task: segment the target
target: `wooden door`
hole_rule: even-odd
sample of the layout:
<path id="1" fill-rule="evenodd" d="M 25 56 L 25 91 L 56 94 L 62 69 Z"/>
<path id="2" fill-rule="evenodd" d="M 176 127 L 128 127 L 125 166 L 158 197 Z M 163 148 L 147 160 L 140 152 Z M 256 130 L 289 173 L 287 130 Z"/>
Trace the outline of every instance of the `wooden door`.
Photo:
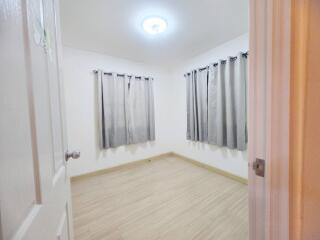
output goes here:
<path id="1" fill-rule="evenodd" d="M 320 33 L 319 29 L 320 17 L 320 1 L 316 0 L 293 0 L 292 23 L 292 28 L 293 34 L 291 54 L 292 58 L 292 67 L 291 71 L 292 75 L 291 106 L 291 143 L 290 154 L 291 174 L 290 183 L 291 187 L 290 200 L 290 240 L 320 239 L 320 230 L 319 226 L 320 218 L 320 177 L 319 173 L 320 165 L 320 150 L 319 146 L 320 138 L 320 130 L 319 126 L 320 118 L 319 106 L 320 100 L 320 49 L 319 45 L 320 41 Z"/>
<path id="2" fill-rule="evenodd" d="M 291 58 L 290 54 L 291 40 L 291 0 L 250 0 L 250 47 L 249 112 L 249 175 L 250 240 L 289 240 L 289 168 L 290 116 L 290 67 Z M 265 160 L 265 172 L 264 177 L 257 176 L 252 169 L 254 163 L 257 158 Z"/>
<path id="3" fill-rule="evenodd" d="M 265 238 L 265 207 L 265 177 L 257 176 L 253 169 L 253 165 L 257 158 L 264 160 L 266 159 L 266 78 L 267 80 L 266 71 L 267 51 L 266 46 L 267 31 L 265 21 L 267 12 L 266 11 L 266 1 L 260 1 L 258 2 L 254 1 L 250 1 L 250 48 L 249 77 L 249 99 L 248 103 L 249 115 L 249 170 L 249 216 L 250 240 L 264 240 Z"/>
<path id="4" fill-rule="evenodd" d="M 0 189 L 1 203 L 0 236 L 3 240 L 16 239 L 45 240 L 63 240 L 72 239 L 72 226 L 69 220 L 71 212 L 69 182 L 67 175 L 65 156 L 66 148 L 66 139 L 64 125 L 63 108 L 60 67 L 61 49 L 58 7 L 58 0 L 1 0 L 0 5 L 0 67 L 1 71 L 0 94 L 0 105 L 1 113 L 0 128 L 1 132 L 0 139 Z"/>

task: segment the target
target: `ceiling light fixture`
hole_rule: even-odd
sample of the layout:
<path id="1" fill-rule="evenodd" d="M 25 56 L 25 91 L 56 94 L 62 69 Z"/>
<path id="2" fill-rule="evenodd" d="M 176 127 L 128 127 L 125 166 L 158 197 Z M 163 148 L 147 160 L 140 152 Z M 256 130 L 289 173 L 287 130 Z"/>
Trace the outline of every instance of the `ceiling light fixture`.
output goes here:
<path id="1" fill-rule="evenodd" d="M 154 35 L 164 32 L 167 28 L 168 24 L 167 23 L 163 18 L 159 17 L 150 17 L 146 19 L 145 19 L 142 24 L 144 31 L 149 34 Z"/>

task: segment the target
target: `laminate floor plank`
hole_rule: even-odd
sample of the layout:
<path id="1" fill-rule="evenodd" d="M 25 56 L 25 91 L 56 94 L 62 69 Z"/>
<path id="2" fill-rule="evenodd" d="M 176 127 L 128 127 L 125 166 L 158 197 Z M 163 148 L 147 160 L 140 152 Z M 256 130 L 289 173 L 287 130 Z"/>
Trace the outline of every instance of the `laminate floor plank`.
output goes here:
<path id="1" fill-rule="evenodd" d="M 243 184 L 200 167 L 176 157 L 163 157 L 162 159 L 154 160 L 143 164 L 133 165 L 104 174 L 76 180 L 72 184 L 73 214 L 76 240 L 195 240 L 248 240 L 248 199 L 247 186 Z"/>

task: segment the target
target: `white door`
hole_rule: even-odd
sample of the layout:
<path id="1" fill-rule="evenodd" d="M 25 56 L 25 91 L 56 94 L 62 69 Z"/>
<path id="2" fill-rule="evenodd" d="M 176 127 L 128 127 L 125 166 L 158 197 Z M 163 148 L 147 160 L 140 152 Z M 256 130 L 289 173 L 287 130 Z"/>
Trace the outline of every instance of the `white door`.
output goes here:
<path id="1" fill-rule="evenodd" d="M 47 240 L 56 239 L 63 240 L 72 239 L 71 212 L 69 182 L 67 175 L 65 156 L 66 148 L 66 139 L 64 126 L 62 94 L 60 70 L 61 45 L 59 27 L 58 0 L 0 0 L 0 61 L 1 77 L 0 88 L 0 108 L 1 112 L 0 125 L 0 193 L 1 200 L 0 239 L 6 240 L 13 239 Z"/>

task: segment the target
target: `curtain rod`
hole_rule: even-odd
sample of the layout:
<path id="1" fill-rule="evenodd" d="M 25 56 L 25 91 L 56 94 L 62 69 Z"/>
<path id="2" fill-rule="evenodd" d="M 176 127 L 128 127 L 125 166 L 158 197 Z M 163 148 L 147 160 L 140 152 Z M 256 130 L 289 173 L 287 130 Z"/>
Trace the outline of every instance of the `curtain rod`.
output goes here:
<path id="1" fill-rule="evenodd" d="M 208 65 L 208 66 L 201 68 L 198 69 L 201 71 L 205 70 L 211 65 L 216 66 L 220 63 L 216 62 L 214 63 Z M 242 56 L 247 57 L 249 55 L 249 51 L 242 53 Z M 233 56 L 235 57 L 230 57 L 232 61 L 233 60 L 237 59 L 237 56 Z M 221 63 L 224 64 L 225 64 L 227 60 L 221 60 Z M 192 74 L 189 72 L 190 73 L 185 73 L 188 75 Z M 194 71 L 193 69 L 192 71 Z"/>
<path id="2" fill-rule="evenodd" d="M 103 74 L 107 75 L 111 75 L 114 73 L 110 72 L 103 72 Z M 120 74 L 116 73 L 118 77 L 119 76 L 126 76 L 126 74 Z M 93 70 L 93 73 L 97 74 L 98 72 L 98 70 Z M 130 76 L 132 75 L 127 75 Z"/>
<path id="3" fill-rule="evenodd" d="M 124 77 L 126 76 L 131 77 L 141 78 L 145 78 L 149 79 L 153 77 L 150 77 L 139 76 L 124 74 L 114 73 L 117 74 L 117 76 Z M 111 72 L 103 72 L 103 74 L 108 75 L 112 75 L 113 73 Z M 98 70 L 93 70 L 93 73 L 96 74 L 98 73 Z"/>

